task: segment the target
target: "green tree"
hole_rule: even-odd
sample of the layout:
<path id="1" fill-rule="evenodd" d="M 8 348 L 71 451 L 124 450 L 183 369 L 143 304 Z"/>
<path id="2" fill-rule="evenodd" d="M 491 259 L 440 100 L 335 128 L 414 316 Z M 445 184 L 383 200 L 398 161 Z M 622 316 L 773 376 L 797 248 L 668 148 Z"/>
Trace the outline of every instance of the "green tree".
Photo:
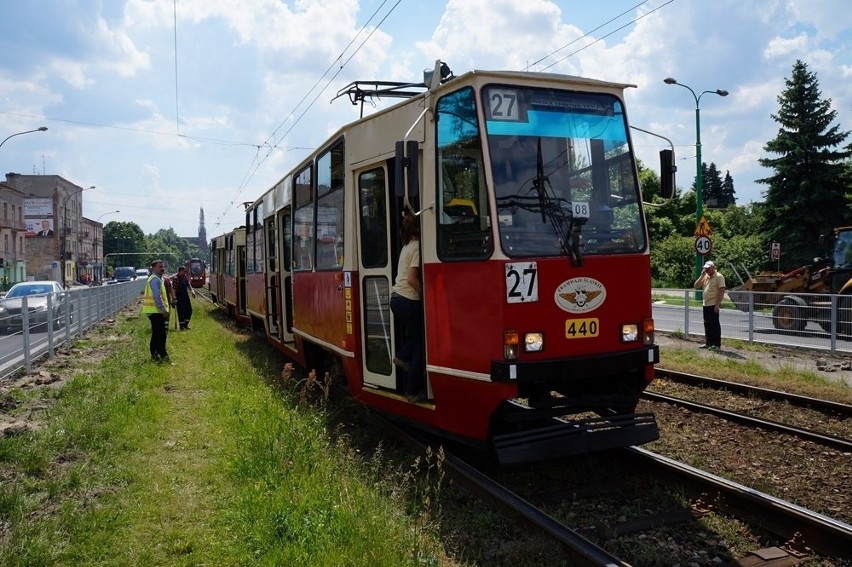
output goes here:
<path id="1" fill-rule="evenodd" d="M 198 255 L 198 246 L 177 235 L 173 228 L 162 229 L 155 233 L 146 237 L 146 250 L 151 254 L 148 258 L 149 262 L 156 258 L 164 260 L 168 272 L 174 272 L 190 258 Z"/>
<path id="2" fill-rule="evenodd" d="M 730 171 L 727 171 L 721 185 L 720 202 L 722 207 L 725 208 L 735 204 L 736 202 L 734 185 L 733 180 L 730 174 Z"/>
<path id="3" fill-rule="evenodd" d="M 111 221 L 104 226 L 103 233 L 103 245 L 105 261 L 110 272 L 117 266 L 142 266 L 139 253 L 144 252 L 145 240 L 143 231 L 136 223 Z"/>
<path id="4" fill-rule="evenodd" d="M 715 163 L 711 162 L 705 170 L 703 174 L 703 187 L 702 194 L 705 205 L 709 208 L 725 208 L 726 204 L 722 198 L 722 180 L 721 175 Z"/>
<path id="5" fill-rule="evenodd" d="M 771 117 L 780 124 L 778 134 L 763 147 L 765 151 L 776 156 L 759 159 L 759 163 L 774 171 L 771 176 L 756 181 L 767 184 L 765 217 L 763 227 L 767 241 L 779 241 L 782 245 L 784 270 L 809 263 L 820 249 L 819 240 L 821 235 L 829 234 L 832 227 L 846 224 L 849 185 L 846 176 L 848 170 L 842 161 L 852 155 L 849 148 L 842 150 L 837 149 L 850 134 L 833 124 L 837 112 L 831 110 L 831 99 L 822 100 L 818 81 L 815 74 L 809 72 L 806 64 L 799 60 L 793 66 L 791 78 L 786 80 L 786 87 L 778 97 L 779 111 Z"/>

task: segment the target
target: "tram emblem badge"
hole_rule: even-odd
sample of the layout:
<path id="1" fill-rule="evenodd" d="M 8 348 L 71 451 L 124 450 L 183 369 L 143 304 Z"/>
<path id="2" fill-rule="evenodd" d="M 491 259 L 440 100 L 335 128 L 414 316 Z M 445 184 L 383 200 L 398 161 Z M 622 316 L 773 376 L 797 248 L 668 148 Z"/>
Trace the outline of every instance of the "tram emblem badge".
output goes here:
<path id="1" fill-rule="evenodd" d="M 603 304 L 606 298 L 606 289 L 601 282 L 592 278 L 580 277 L 567 280 L 558 287 L 554 295 L 555 302 L 559 308 L 570 313 L 586 313 L 594 310 Z"/>

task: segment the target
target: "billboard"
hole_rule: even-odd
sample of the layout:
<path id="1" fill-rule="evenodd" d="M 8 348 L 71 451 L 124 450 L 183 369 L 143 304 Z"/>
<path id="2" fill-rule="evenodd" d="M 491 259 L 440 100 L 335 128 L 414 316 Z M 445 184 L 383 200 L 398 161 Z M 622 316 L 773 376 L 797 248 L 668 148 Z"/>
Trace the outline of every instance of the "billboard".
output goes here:
<path id="1" fill-rule="evenodd" d="M 24 213 L 26 228 L 26 237 L 50 237 L 54 236 L 56 227 L 53 216 L 53 200 L 50 198 L 24 198 Z"/>

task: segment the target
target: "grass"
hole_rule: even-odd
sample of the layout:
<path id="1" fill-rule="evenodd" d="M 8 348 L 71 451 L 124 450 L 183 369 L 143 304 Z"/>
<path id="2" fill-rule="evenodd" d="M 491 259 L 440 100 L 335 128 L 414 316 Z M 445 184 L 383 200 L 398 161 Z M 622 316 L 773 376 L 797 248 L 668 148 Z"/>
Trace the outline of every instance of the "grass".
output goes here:
<path id="1" fill-rule="evenodd" d="M 852 394 L 852 387 L 843 382 L 813 371 L 803 370 L 792 365 L 780 364 L 770 368 L 751 357 L 744 359 L 725 356 L 714 356 L 710 367 L 705 357 L 696 355 L 695 346 L 686 347 L 669 346 L 661 350 L 659 368 L 701 375 L 709 375 L 719 379 L 743 382 L 770 389 L 791 391 L 803 395 L 848 403 Z M 734 349 L 759 353 L 770 353 L 774 350 L 771 345 L 726 339 L 724 349 Z M 673 338 L 684 338 L 673 334 Z"/>
<path id="2" fill-rule="evenodd" d="M 281 359 L 260 340 L 220 321 L 198 302 L 190 332 L 170 332 L 168 346 L 174 367 L 148 363 L 149 324 L 141 318 L 123 318 L 115 328 L 97 330 L 75 347 L 88 355 L 50 369 L 72 375 L 63 388 L 10 392 L 13 399 L 36 398 L 44 410 L 36 413 L 30 432 L 0 440 L 0 565 L 55 565 L 450 565 L 430 522 L 441 474 L 418 460 L 406 469 L 389 467 L 381 450 L 364 457 L 351 447 L 340 425 L 332 426 L 335 406 L 311 406 L 295 386 L 282 387 Z M 95 363 L 83 361 L 102 352 L 106 355 Z M 109 353 L 116 341 L 122 348 Z"/>

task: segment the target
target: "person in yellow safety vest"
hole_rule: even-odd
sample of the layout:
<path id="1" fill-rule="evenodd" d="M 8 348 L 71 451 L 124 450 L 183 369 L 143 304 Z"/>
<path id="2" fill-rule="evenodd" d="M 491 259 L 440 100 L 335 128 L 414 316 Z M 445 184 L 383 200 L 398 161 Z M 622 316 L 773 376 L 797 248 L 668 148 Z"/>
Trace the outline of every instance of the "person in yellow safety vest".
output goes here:
<path id="1" fill-rule="evenodd" d="M 151 273 L 148 278 L 143 294 L 142 311 L 149 318 L 151 326 L 150 350 L 152 361 L 156 363 L 170 363 L 170 359 L 166 350 L 166 342 L 167 338 L 166 327 L 169 316 L 169 297 L 163 279 L 165 268 L 162 260 L 156 260 L 151 263 Z"/>

